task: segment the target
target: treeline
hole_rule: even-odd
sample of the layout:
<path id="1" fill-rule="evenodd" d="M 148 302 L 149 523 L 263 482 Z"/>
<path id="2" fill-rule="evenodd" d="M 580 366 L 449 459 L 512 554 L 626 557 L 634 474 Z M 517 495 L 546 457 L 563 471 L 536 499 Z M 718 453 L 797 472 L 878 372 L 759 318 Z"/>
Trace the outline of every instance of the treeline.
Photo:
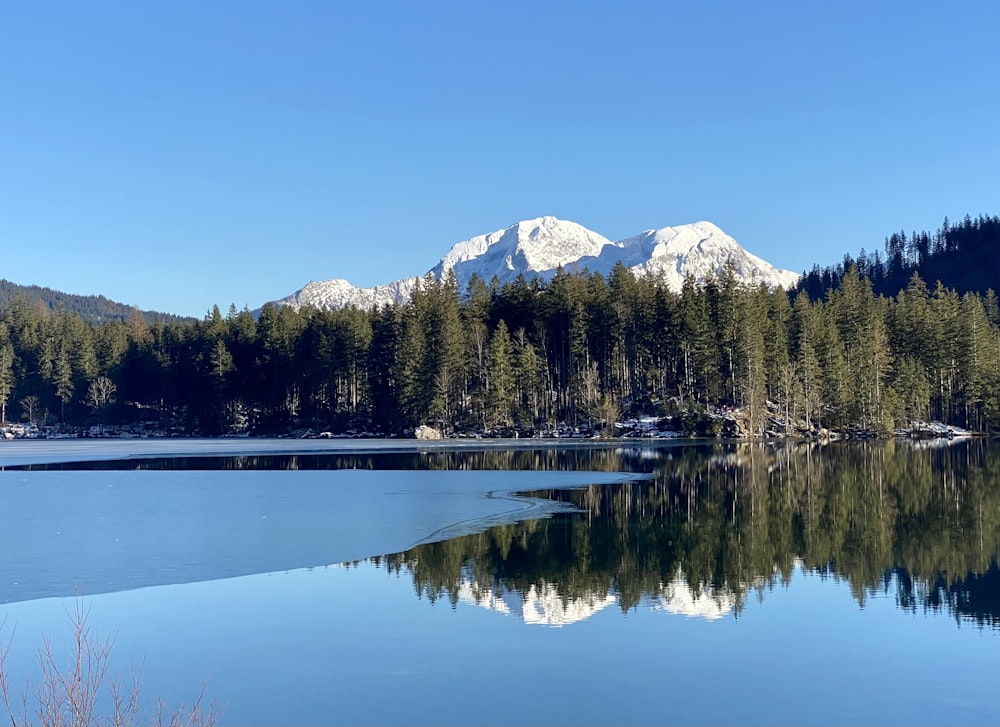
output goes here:
<path id="1" fill-rule="evenodd" d="M 654 414 L 695 419 L 702 434 L 715 434 L 713 419 L 699 414 L 719 407 L 738 408 L 747 432 L 858 428 L 885 433 L 912 418 L 931 418 L 983 431 L 1000 422 L 1000 318 L 996 297 L 927 286 L 916 274 L 896 297 L 877 296 L 870 281 L 852 265 L 822 299 L 739 285 L 732 267 L 700 286 L 689 278 L 679 293 L 619 266 L 608 275 L 557 273 L 549 283 L 521 280 L 503 287 L 474 280 L 462 295 L 453 279 L 425 278 L 410 302 L 373 311 L 296 309 L 266 305 L 257 318 L 248 310 L 213 311 L 195 324 L 150 323 L 140 316 L 98 324 L 18 298 L 0 313 L 0 416 L 16 402 L 15 415 L 35 421 L 82 423 L 170 422 L 185 433 L 286 432 L 296 427 L 395 433 L 427 423 L 446 431 L 527 432 L 562 425 L 611 429 L 615 420 L 627 415 Z"/>
<path id="2" fill-rule="evenodd" d="M 137 308 L 113 301 L 101 295 L 80 295 L 64 293 L 44 287 L 19 285 L 0 278 L 0 310 L 20 298 L 33 303 L 40 303 L 53 312 L 62 310 L 78 314 L 87 321 L 98 323 L 114 320 L 126 320 L 136 312 Z M 183 316 L 153 311 L 138 311 L 150 323 L 159 321 L 177 323 L 194 321 Z"/>
<path id="3" fill-rule="evenodd" d="M 849 254 L 838 265 L 821 268 L 817 265 L 800 280 L 796 290 L 807 292 L 813 300 L 822 299 L 831 288 L 837 288 L 852 266 L 870 280 L 877 295 L 894 296 L 905 287 L 915 273 L 926 281 L 941 281 L 944 286 L 961 294 L 968 292 L 984 293 L 996 287 L 1000 268 L 1000 216 L 979 216 L 976 220 L 967 215 L 961 223 L 954 225 L 946 217 L 937 232 L 913 232 L 908 236 L 904 230 L 891 235 L 884 241 L 884 255 L 878 251 L 868 253 L 862 249 L 855 260 Z"/>

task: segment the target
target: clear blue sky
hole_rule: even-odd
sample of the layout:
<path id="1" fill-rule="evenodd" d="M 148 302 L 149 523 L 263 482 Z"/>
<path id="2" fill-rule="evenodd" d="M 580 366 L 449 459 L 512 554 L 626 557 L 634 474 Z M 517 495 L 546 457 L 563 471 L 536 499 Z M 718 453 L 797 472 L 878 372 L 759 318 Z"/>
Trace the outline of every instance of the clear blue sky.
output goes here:
<path id="1" fill-rule="evenodd" d="M 1000 3 L 994 2 L 476 2 L 225 2 L 0 2 L 0 278 L 78 293 L 97 293 L 144 308 L 202 317 L 213 304 L 256 307 L 313 281 L 339 277 L 365 286 L 425 272 L 456 242 L 546 213 L 578 222 L 614 240 L 666 225 L 712 220 L 750 250 L 779 266 L 797 271 L 876 247 L 894 230 L 935 229 L 945 217 L 1000 213 Z"/>

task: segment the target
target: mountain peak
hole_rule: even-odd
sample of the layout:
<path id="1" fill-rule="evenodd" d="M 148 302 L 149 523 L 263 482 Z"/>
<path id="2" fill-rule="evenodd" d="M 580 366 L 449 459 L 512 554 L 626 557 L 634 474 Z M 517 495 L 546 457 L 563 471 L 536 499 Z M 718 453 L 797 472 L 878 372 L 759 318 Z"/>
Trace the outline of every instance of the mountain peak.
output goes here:
<path id="1" fill-rule="evenodd" d="M 791 287 L 800 277 L 794 272 L 778 269 L 747 251 L 712 222 L 704 221 L 673 227 L 648 230 L 615 243 L 577 223 L 550 216 L 545 216 L 517 222 L 503 229 L 456 243 L 429 272 L 440 279 L 451 270 L 455 274 L 460 290 L 464 290 L 474 275 L 486 281 L 496 278 L 501 284 L 515 281 L 521 274 L 550 279 L 559 268 L 608 274 L 619 262 L 638 275 L 649 274 L 659 276 L 672 290 L 680 290 L 686 275 L 693 275 L 699 282 L 721 273 L 727 263 L 731 262 L 739 279 L 746 284 Z M 312 283 L 277 303 L 299 307 L 305 305 L 334 308 L 350 305 L 366 308 L 405 301 L 412 293 L 417 278 L 409 278 L 372 288 L 356 288 L 341 279 Z"/>
<path id="2" fill-rule="evenodd" d="M 585 257 L 597 255 L 610 241 L 598 234 L 576 223 L 549 216 L 517 222 L 506 228 L 457 243 L 431 271 L 438 277 L 453 269 L 460 287 L 464 288 L 474 273 L 486 280 L 496 277 L 502 282 L 512 281 L 522 273 L 541 273 L 572 264 Z"/>

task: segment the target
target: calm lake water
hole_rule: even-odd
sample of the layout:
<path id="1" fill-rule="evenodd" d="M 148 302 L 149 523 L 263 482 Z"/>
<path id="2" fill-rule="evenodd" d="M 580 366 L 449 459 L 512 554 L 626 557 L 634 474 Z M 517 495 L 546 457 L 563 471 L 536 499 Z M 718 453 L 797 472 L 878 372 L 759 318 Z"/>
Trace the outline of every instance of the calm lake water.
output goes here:
<path id="1" fill-rule="evenodd" d="M 257 443 L 212 452 L 192 444 L 196 457 L 152 457 L 141 447 L 106 462 L 90 449 L 85 462 L 7 467 L 0 475 L 0 618 L 14 637 L 8 661 L 16 681 L 28 678 L 42 635 L 67 639 L 74 593 L 82 593 L 94 630 L 115 636 L 115 666 L 120 672 L 143 660 L 144 694 L 178 706 L 210 679 L 208 693 L 225 703 L 223 724 L 998 724 L 1000 717 L 995 691 L 1000 675 L 1000 445 L 978 439 L 930 447 L 903 443 L 595 445 L 534 450 L 527 444 L 397 451 L 354 443 L 303 451 Z M 10 458 L 0 442 L 0 465 L 45 460 L 45 451 Z"/>

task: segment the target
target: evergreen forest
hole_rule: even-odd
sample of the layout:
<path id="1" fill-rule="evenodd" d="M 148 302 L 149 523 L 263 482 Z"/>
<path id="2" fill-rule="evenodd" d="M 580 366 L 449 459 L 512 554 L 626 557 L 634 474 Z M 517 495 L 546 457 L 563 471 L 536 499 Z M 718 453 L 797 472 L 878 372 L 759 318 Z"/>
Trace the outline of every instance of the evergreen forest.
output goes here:
<path id="1" fill-rule="evenodd" d="M 147 321 L 184 322 L 193 322 L 193 319 L 155 311 L 139 311 L 135 307 L 116 302 L 99 295 L 79 295 L 66 293 L 45 287 L 20 285 L 0 278 L 0 308 L 4 307 L 16 299 L 21 298 L 36 304 L 40 303 L 52 311 L 63 310 L 79 313 L 85 320 L 97 323 L 112 320 L 125 320 L 138 311 Z"/>
<path id="2" fill-rule="evenodd" d="M 805 290 L 813 300 L 822 298 L 828 289 L 838 286 L 850 267 L 856 266 L 861 274 L 871 280 L 876 295 L 895 296 L 916 273 L 925 281 L 941 281 L 944 286 L 961 294 L 968 292 L 984 293 L 990 289 L 995 289 L 1000 272 L 1000 216 L 980 215 L 976 220 L 967 215 L 960 224 L 952 224 L 946 217 L 938 230 L 933 233 L 915 231 L 909 234 L 902 230 L 887 237 L 884 242 L 884 255 L 878 251 L 868 254 L 863 248 L 855 259 L 847 255 L 841 263 L 821 269 L 818 264 L 800 280 L 797 290 Z"/>
<path id="3" fill-rule="evenodd" d="M 942 283 L 928 284 L 915 269 L 894 295 L 877 294 L 869 265 L 851 261 L 818 297 L 806 289 L 791 292 L 741 286 L 732 267 L 700 285 L 690 277 L 676 293 L 653 277 L 637 277 L 620 265 L 607 276 L 558 272 L 550 282 L 522 279 L 504 286 L 475 279 L 461 292 L 453 278 L 425 278 L 410 302 L 376 310 L 324 310 L 266 306 L 257 314 L 231 306 L 225 316 L 216 306 L 199 322 L 151 322 L 140 314 L 99 323 L 18 296 L 0 310 L 0 420 L 66 426 L 138 424 L 180 434 L 286 434 L 297 429 L 392 435 L 426 424 L 450 434 L 528 435 L 566 427 L 613 434 L 615 420 L 641 415 L 673 418 L 688 434 L 719 435 L 718 411 L 739 411 L 743 435 L 811 433 L 821 429 L 887 434 L 910 420 L 936 420 L 984 432 L 1000 424 L 1000 308 L 992 290 L 961 292 Z"/>

